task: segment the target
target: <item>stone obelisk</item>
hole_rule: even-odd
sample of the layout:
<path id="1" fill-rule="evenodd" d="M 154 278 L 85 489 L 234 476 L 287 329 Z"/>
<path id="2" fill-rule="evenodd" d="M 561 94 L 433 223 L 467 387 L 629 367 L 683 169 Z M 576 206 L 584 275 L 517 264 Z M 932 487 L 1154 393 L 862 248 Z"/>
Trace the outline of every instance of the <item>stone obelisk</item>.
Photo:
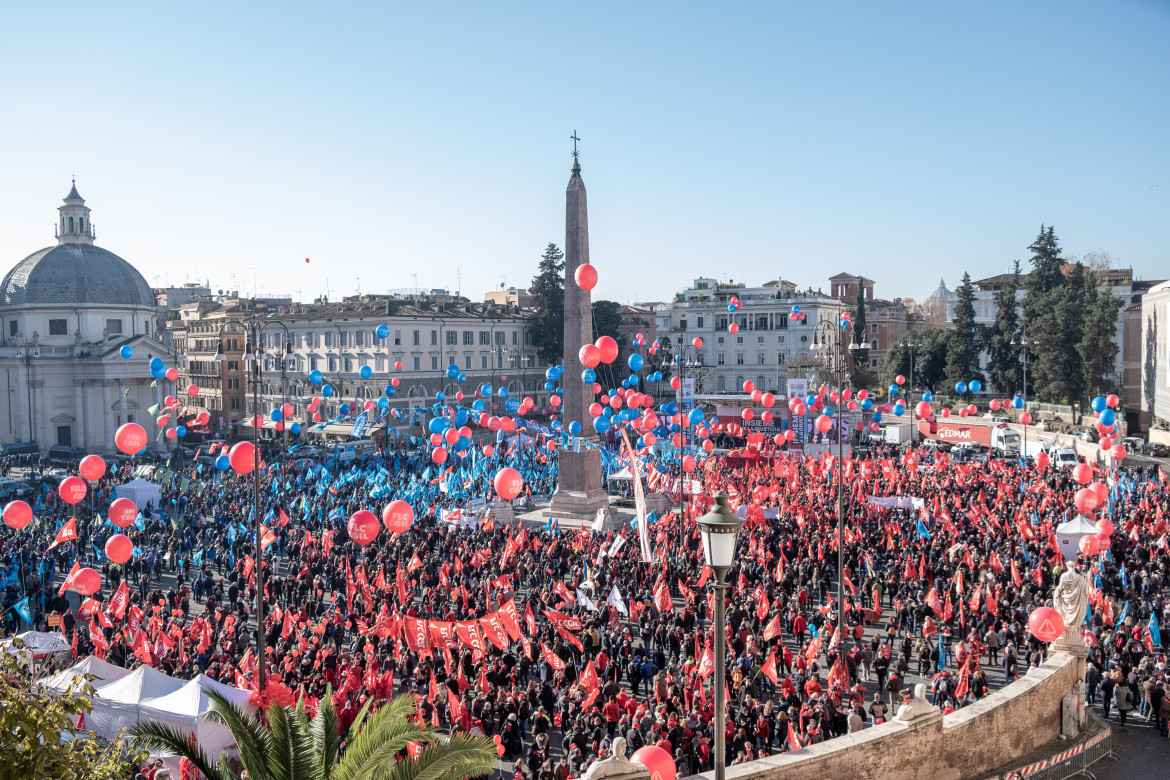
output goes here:
<path id="1" fill-rule="evenodd" d="M 593 396 L 579 377 L 579 351 L 583 345 L 594 343 L 590 292 L 580 288 L 575 279 L 575 272 L 580 265 L 590 263 L 586 190 L 581 176 L 574 132 L 573 166 L 566 192 L 566 212 L 563 363 L 564 369 L 562 423 L 566 431 L 574 420 L 581 424 L 581 438 L 590 443 L 597 441 L 588 408 Z M 562 447 L 558 454 L 558 486 L 552 497 L 550 510 L 557 516 L 592 521 L 599 508 L 608 507 L 608 495 L 601 485 L 601 459 L 598 450 L 581 445 L 579 453 L 570 440 L 569 447 Z"/>

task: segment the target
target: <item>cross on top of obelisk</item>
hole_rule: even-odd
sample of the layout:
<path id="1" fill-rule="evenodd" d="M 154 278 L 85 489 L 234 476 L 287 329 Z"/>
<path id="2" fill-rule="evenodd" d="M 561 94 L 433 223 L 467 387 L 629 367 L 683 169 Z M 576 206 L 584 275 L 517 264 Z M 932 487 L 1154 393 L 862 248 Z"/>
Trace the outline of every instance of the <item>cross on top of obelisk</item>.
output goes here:
<path id="1" fill-rule="evenodd" d="M 570 138 L 574 141 L 573 157 L 577 160 L 579 153 L 577 148 L 577 144 L 580 139 L 576 135 L 575 129 L 573 134 Z"/>

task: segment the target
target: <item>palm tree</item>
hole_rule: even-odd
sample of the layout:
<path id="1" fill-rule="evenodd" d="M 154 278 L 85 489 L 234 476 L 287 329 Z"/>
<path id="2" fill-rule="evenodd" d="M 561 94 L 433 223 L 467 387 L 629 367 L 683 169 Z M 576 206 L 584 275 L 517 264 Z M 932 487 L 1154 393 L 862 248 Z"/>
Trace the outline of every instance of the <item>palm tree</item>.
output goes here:
<path id="1" fill-rule="evenodd" d="M 436 730 L 421 726 L 414 717 L 415 702 L 409 694 L 398 697 L 367 717 L 370 702 L 362 709 L 351 728 L 349 741 L 343 753 L 337 715 L 328 692 L 322 699 L 317 715 L 310 719 L 301 700 L 294 710 L 272 703 L 267 712 L 267 726 L 214 691 L 206 691 L 211 704 L 208 716 L 229 728 L 238 746 L 238 756 L 250 780 L 450 780 L 487 774 L 493 770 L 498 751 L 491 740 L 460 734 L 441 741 Z M 142 747 L 186 757 L 208 780 L 241 780 L 228 768 L 226 759 L 215 763 L 187 734 L 161 723 L 147 721 L 138 723 L 130 732 Z M 423 747 L 415 759 L 397 761 L 395 756 L 413 742 Z"/>

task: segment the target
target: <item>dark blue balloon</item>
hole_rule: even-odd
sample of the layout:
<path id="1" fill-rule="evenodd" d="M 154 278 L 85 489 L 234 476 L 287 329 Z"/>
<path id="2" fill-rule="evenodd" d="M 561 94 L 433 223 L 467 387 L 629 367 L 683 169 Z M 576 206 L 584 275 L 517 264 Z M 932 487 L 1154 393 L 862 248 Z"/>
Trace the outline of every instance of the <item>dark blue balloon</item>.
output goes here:
<path id="1" fill-rule="evenodd" d="M 216 459 L 215 464 L 217 469 L 221 471 L 227 471 L 230 467 L 230 461 L 227 455 L 219 455 Z"/>
<path id="2" fill-rule="evenodd" d="M 362 366 L 359 371 L 359 375 L 360 375 L 362 379 L 370 379 L 372 375 L 372 369 L 368 366 Z"/>
<path id="3" fill-rule="evenodd" d="M 375 334 L 377 338 L 382 339 L 386 339 L 389 335 L 390 330 L 387 325 L 381 323 L 375 330 Z"/>

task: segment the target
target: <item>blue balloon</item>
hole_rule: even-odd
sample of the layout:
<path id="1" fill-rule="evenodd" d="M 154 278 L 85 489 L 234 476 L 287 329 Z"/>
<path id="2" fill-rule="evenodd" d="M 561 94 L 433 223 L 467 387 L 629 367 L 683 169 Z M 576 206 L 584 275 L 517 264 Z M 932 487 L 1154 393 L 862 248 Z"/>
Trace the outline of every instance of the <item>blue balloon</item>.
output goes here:
<path id="1" fill-rule="evenodd" d="M 176 427 L 176 431 L 177 437 L 181 438 L 186 436 L 187 431 L 185 426 L 180 425 Z"/>
<path id="2" fill-rule="evenodd" d="M 923 395 L 922 400 L 927 403 L 931 402 L 933 397 L 931 392 L 925 392 Z"/>
<path id="3" fill-rule="evenodd" d="M 340 414 L 345 415 L 349 413 L 350 407 L 348 403 L 342 403 L 339 408 Z"/>
<path id="4" fill-rule="evenodd" d="M 368 365 L 364 365 L 359 369 L 359 374 L 362 379 L 370 379 L 372 375 L 372 370 Z"/>
<path id="5" fill-rule="evenodd" d="M 864 410 L 868 410 L 872 408 L 873 404 L 872 399 L 868 397 L 862 401 L 861 405 Z"/>
<path id="6" fill-rule="evenodd" d="M 555 381 L 557 375 L 555 366 L 546 369 L 545 376 L 546 380 L 550 382 Z"/>
<path id="7" fill-rule="evenodd" d="M 638 378 L 636 374 L 632 374 L 628 377 L 628 381 L 631 387 L 638 385 Z"/>
<path id="8" fill-rule="evenodd" d="M 899 404 L 894 406 L 893 410 L 894 416 L 900 417 L 904 415 L 905 411 L 905 407 Z"/>
<path id="9" fill-rule="evenodd" d="M 1095 412 L 1100 413 L 1104 411 L 1107 407 L 1106 398 L 1099 396 L 1092 398 L 1091 407 Z"/>
<path id="10" fill-rule="evenodd" d="M 133 351 L 132 347 L 128 345 L 123 345 L 119 351 L 120 356 L 125 359 L 128 359 L 132 357 Z"/>
<path id="11" fill-rule="evenodd" d="M 505 404 L 505 409 L 508 413 L 513 414 L 517 413 L 519 411 L 520 403 L 519 399 L 512 397 L 514 398 L 508 398 Z M 461 425 L 465 423 L 460 423 Z"/>
<path id="12" fill-rule="evenodd" d="M 980 392 L 981 388 L 981 382 L 978 380 L 972 380 L 969 384 L 969 388 L 972 393 L 976 393 Z"/>
<path id="13" fill-rule="evenodd" d="M 392 385 L 388 385 L 385 389 L 385 395 L 388 397 L 392 397 L 396 395 L 397 389 Z"/>
<path id="14" fill-rule="evenodd" d="M 504 387 L 500 387 L 497 392 L 498 397 L 503 398 L 507 398 L 509 394 L 508 388 Z"/>
<path id="15" fill-rule="evenodd" d="M 322 395 L 325 397 L 330 397 L 334 395 L 334 390 L 331 385 L 325 384 L 322 388 Z"/>
<path id="16" fill-rule="evenodd" d="M 375 334 L 377 338 L 381 339 L 385 339 L 389 336 L 390 330 L 386 324 L 380 324 L 375 330 Z"/>
<path id="17" fill-rule="evenodd" d="M 446 369 L 446 376 L 450 379 L 454 380 L 459 375 L 460 371 L 458 365 L 454 364 L 450 364 Z"/>
<path id="18" fill-rule="evenodd" d="M 431 433 L 442 433 L 447 427 L 447 421 L 441 417 L 435 417 L 429 421 L 427 426 Z"/>
<path id="19" fill-rule="evenodd" d="M 667 403 L 663 407 L 663 412 L 668 416 L 672 416 L 678 413 L 679 409 L 678 404 L 672 401 Z"/>
<path id="20" fill-rule="evenodd" d="M 713 427 L 719 424 L 720 420 L 717 416 L 713 416 L 709 422 L 708 427 Z"/>
<path id="21" fill-rule="evenodd" d="M 811 394 L 806 397 L 805 402 L 806 407 L 812 407 L 816 404 L 817 396 Z"/>
<path id="22" fill-rule="evenodd" d="M 483 383 L 479 388 L 479 392 L 481 396 L 488 397 L 492 395 L 493 389 L 491 385 L 487 383 Z"/>
<path id="23" fill-rule="evenodd" d="M 156 379 L 161 379 L 165 378 L 166 372 L 165 366 L 159 366 L 161 367 L 151 369 L 152 376 Z"/>
<path id="24" fill-rule="evenodd" d="M 609 406 L 604 406 L 602 411 L 602 415 L 607 418 L 612 417 L 613 415 L 613 411 Z"/>
<path id="25" fill-rule="evenodd" d="M 630 355 L 627 362 L 630 369 L 636 372 L 642 370 L 644 363 L 643 355 L 636 353 Z"/>
<path id="26" fill-rule="evenodd" d="M 230 461 L 227 454 L 217 456 L 215 463 L 216 468 L 221 471 L 227 471 L 230 467 Z"/>
<path id="27" fill-rule="evenodd" d="M 610 429 L 610 421 L 604 416 L 594 417 L 592 422 L 595 432 L 599 434 L 604 434 Z"/>
<path id="28" fill-rule="evenodd" d="M 556 396 L 561 396 L 563 397 L 564 392 L 564 388 L 562 387 L 558 387 L 555 391 Z"/>
<path id="29" fill-rule="evenodd" d="M 568 430 L 571 435 L 579 435 L 582 429 L 580 422 L 573 420 L 575 421 L 570 422 Z"/>
<path id="30" fill-rule="evenodd" d="M 896 395 L 899 391 L 899 387 L 895 384 L 891 384 L 888 388 L 889 395 Z"/>
<path id="31" fill-rule="evenodd" d="M 283 419 L 283 415 L 282 410 L 278 408 L 273 408 L 270 413 L 270 417 L 272 421 L 277 422 L 281 421 Z"/>
<path id="32" fill-rule="evenodd" d="M 389 403 L 388 399 L 384 397 L 380 397 L 377 402 L 378 407 L 383 411 L 389 408 Z"/>
<path id="33" fill-rule="evenodd" d="M 882 413 L 879 411 L 875 411 L 872 418 L 874 422 L 880 422 L 882 418 Z"/>
<path id="34" fill-rule="evenodd" d="M 456 380 L 460 383 L 463 383 L 467 381 L 467 378 L 465 374 L 461 373 L 460 373 Z"/>
<path id="35" fill-rule="evenodd" d="M 1113 409 L 1106 408 L 1102 413 L 1101 411 L 1099 419 L 1101 423 L 1106 426 L 1112 426 L 1116 420 L 1116 414 Z"/>
<path id="36" fill-rule="evenodd" d="M 1013 398 L 1012 403 L 1013 408 L 1020 409 L 1024 408 L 1024 402 L 1022 397 L 1017 396 Z"/>
<path id="37" fill-rule="evenodd" d="M 702 410 L 698 408 L 694 408 L 689 412 L 688 417 L 689 422 L 694 425 L 702 424 L 704 417 Z"/>
<path id="38" fill-rule="evenodd" d="M 955 392 L 961 394 L 966 393 L 968 389 L 968 385 L 964 382 L 958 382 L 955 386 Z"/>
<path id="39" fill-rule="evenodd" d="M 481 400 L 475 400 L 472 404 L 472 410 L 483 412 L 486 408 L 485 402 Z"/>
<path id="40" fill-rule="evenodd" d="M 800 306 L 798 305 L 793 305 L 792 309 L 793 313 L 799 313 L 800 311 Z"/>
<path id="41" fill-rule="evenodd" d="M 455 414 L 455 423 L 457 427 L 461 427 L 467 424 L 469 418 L 467 412 L 461 409 Z"/>
<path id="42" fill-rule="evenodd" d="M 161 358 L 155 357 L 150 360 L 149 365 L 150 369 L 153 370 L 161 368 L 165 370 L 165 364 Z"/>
<path id="43" fill-rule="evenodd" d="M 445 393 L 439 390 L 436 394 L 436 401 L 441 402 L 445 400 Z"/>
<path id="44" fill-rule="evenodd" d="M 301 431 L 301 426 L 299 422 L 294 422 L 290 428 L 291 433 L 295 435 L 299 435 Z"/>
<path id="45" fill-rule="evenodd" d="M 592 368 L 587 368 L 582 371 L 581 378 L 583 383 L 588 384 L 593 384 L 596 380 L 596 373 Z"/>
<path id="46" fill-rule="evenodd" d="M 317 370 L 314 370 L 309 373 L 308 378 L 311 383 L 315 385 L 321 384 L 323 380 L 323 375 L 321 371 Z"/>
<path id="47" fill-rule="evenodd" d="M 628 378 L 622 380 L 621 385 L 623 389 L 628 389 L 629 387 L 629 382 Z"/>
<path id="48" fill-rule="evenodd" d="M 550 381 L 546 381 L 543 385 L 543 390 L 550 393 L 553 389 L 553 383 Z"/>

